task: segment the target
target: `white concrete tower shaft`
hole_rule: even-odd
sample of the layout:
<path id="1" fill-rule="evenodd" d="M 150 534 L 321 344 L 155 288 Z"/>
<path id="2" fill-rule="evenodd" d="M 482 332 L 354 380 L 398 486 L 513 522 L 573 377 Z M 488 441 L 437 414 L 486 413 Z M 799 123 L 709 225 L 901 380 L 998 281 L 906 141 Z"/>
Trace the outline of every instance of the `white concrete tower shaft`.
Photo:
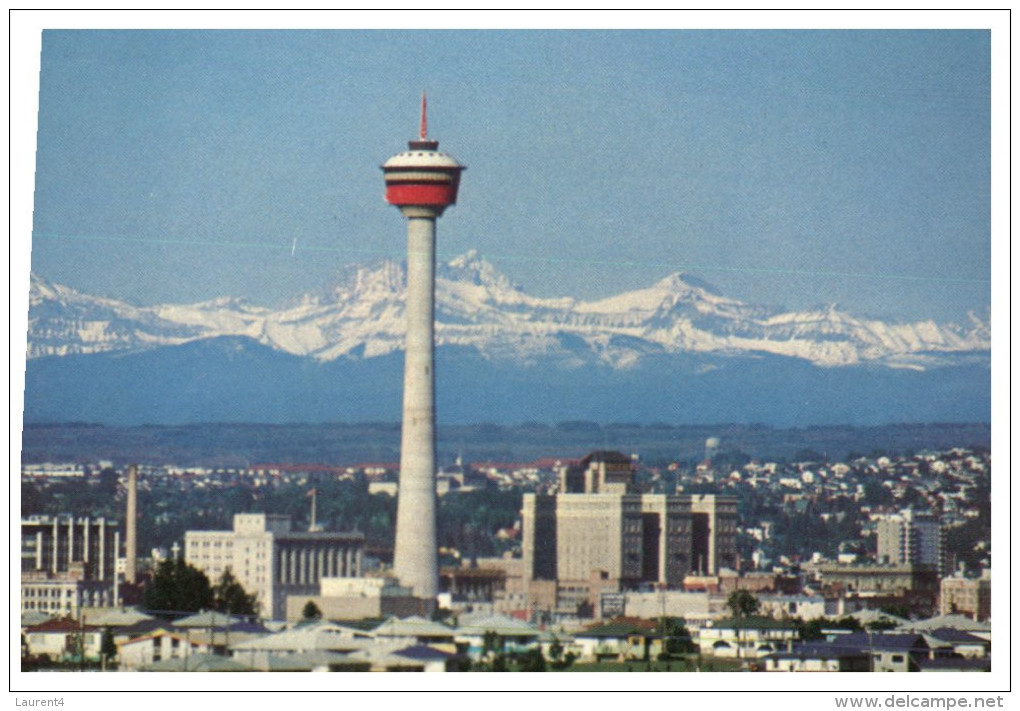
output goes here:
<path id="1" fill-rule="evenodd" d="M 434 323 L 436 209 L 419 206 L 404 206 L 400 208 L 408 220 L 408 233 L 405 361 L 400 469 L 394 566 L 395 572 L 402 584 L 413 588 L 415 597 L 433 600 L 438 592 L 438 572 L 436 520 L 436 485 Z"/>
<path id="2" fill-rule="evenodd" d="M 427 138 L 426 101 L 423 93 L 419 138 L 408 142 L 408 150 L 391 157 L 382 166 L 386 184 L 386 201 L 400 209 L 407 221 L 408 235 L 404 391 L 397 520 L 395 539 L 394 570 L 402 585 L 413 588 L 414 597 L 434 603 L 438 590 L 438 549 L 436 515 L 436 437 L 434 339 L 436 244 L 436 220 L 447 207 L 456 203 L 461 173 L 465 168 L 451 156 L 438 150 L 438 141 Z"/>

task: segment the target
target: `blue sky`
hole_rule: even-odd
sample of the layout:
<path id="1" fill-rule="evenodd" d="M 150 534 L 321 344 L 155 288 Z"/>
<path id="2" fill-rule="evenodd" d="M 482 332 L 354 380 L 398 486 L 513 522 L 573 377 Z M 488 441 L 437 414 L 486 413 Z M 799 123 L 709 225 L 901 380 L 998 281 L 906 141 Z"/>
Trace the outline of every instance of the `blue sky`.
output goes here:
<path id="1" fill-rule="evenodd" d="M 404 219 L 384 202 L 380 164 L 416 133 L 419 93 L 428 90 L 430 135 L 467 166 L 459 203 L 439 221 L 440 258 L 476 249 L 532 294 L 592 298 L 648 285 L 674 271 L 691 271 L 733 297 L 793 309 L 834 302 L 856 314 L 960 322 L 969 309 L 984 313 L 990 302 L 990 48 L 988 31 L 756 31 L 46 31 L 42 41 L 32 267 L 41 276 L 86 291 L 142 304 L 240 295 L 268 306 L 329 284 L 342 265 L 404 254 Z"/>

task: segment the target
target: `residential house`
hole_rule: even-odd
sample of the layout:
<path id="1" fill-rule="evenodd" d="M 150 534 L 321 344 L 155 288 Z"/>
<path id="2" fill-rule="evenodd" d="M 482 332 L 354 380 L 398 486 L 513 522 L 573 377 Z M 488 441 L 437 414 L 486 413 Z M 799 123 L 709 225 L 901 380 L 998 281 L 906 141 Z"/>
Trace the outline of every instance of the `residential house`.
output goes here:
<path id="1" fill-rule="evenodd" d="M 697 643 L 702 654 L 722 657 L 751 659 L 762 657 L 787 648 L 789 642 L 798 639 L 798 632 L 796 624 L 790 621 L 758 616 L 739 618 L 731 618 L 710 622 L 699 629 Z"/>
<path id="2" fill-rule="evenodd" d="M 103 628 L 69 618 L 54 618 L 25 628 L 24 632 L 28 655 L 38 657 L 45 655 L 53 661 L 82 661 L 82 652 L 85 660 L 98 661 L 102 644 Z"/>
<path id="3" fill-rule="evenodd" d="M 400 671 L 445 672 L 449 661 L 454 658 L 455 654 L 438 649 L 430 645 L 410 645 L 382 642 L 364 648 L 348 655 L 350 662 L 368 662 L 371 671 Z"/>
<path id="4" fill-rule="evenodd" d="M 143 672 L 235 672 L 252 670 L 227 657 L 208 653 L 195 653 L 185 656 L 177 656 L 141 665 L 137 670 Z"/>
<path id="5" fill-rule="evenodd" d="M 836 672 L 871 671 L 871 659 L 868 653 L 861 650 L 842 648 L 830 643 L 804 643 L 785 651 L 769 654 L 764 659 L 764 670 L 769 671 L 798 672 Z"/>
<path id="6" fill-rule="evenodd" d="M 662 640 L 660 635 L 654 631 L 654 622 L 639 620 L 621 619 L 581 631 L 575 632 L 573 647 L 578 649 L 580 659 L 588 661 L 610 659 L 622 661 L 629 660 L 644 660 L 654 658 L 662 651 Z"/>
<path id="7" fill-rule="evenodd" d="M 872 659 L 872 671 L 881 672 L 896 672 L 919 671 L 919 661 L 928 658 L 933 652 L 921 634 L 884 633 L 870 633 L 858 632 L 840 635 L 831 643 L 845 649 L 855 649 L 868 652 Z"/>
<path id="8" fill-rule="evenodd" d="M 235 659 L 246 660 L 250 663 L 260 657 L 283 656 L 321 652 L 347 653 L 361 649 L 365 646 L 373 643 L 372 638 L 365 632 L 326 621 L 316 621 L 311 623 L 296 626 L 279 632 L 232 642 L 229 647 L 230 653 Z"/>
<path id="9" fill-rule="evenodd" d="M 150 633 L 121 642 L 117 645 L 120 671 L 134 671 L 165 660 L 176 659 L 184 660 L 197 654 L 210 652 L 209 645 L 190 638 L 189 634 L 162 629 L 158 629 Z M 182 670 L 192 670 L 187 661 L 181 661 Z"/>
<path id="10" fill-rule="evenodd" d="M 402 619 L 391 617 L 370 632 L 371 636 L 380 641 L 387 642 L 400 643 L 405 646 L 426 645 L 433 646 L 452 654 L 456 652 L 456 648 L 454 640 L 456 633 L 454 629 L 416 615 Z"/>
<path id="11" fill-rule="evenodd" d="M 984 658 L 989 656 L 991 644 L 989 640 L 965 631 L 952 628 L 939 628 L 923 634 L 930 647 L 934 649 L 948 649 L 955 655 L 965 658 Z"/>
<path id="12" fill-rule="evenodd" d="M 814 641 L 795 645 L 790 643 L 786 649 L 766 655 L 764 661 L 766 671 L 858 671 L 899 672 L 918 671 L 921 663 L 934 654 L 921 635 L 870 633 L 844 633 L 829 635 L 825 641 Z"/>
<path id="13" fill-rule="evenodd" d="M 456 629 L 454 640 L 458 649 L 474 658 L 482 657 L 487 636 L 495 635 L 500 649 L 508 653 L 524 652 L 540 645 L 541 631 L 535 626 L 527 622 L 503 615 L 480 615 L 472 617 L 464 616 Z"/>

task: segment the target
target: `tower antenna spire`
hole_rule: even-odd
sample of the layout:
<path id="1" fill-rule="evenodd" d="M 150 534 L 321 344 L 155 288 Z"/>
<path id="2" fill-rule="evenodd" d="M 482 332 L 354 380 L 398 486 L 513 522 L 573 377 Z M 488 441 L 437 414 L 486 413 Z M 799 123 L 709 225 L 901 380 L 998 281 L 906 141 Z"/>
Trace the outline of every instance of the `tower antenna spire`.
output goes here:
<path id="1" fill-rule="evenodd" d="M 426 95 L 424 91 L 422 93 L 421 110 L 420 133 L 420 140 L 427 140 L 427 124 L 426 101 Z"/>

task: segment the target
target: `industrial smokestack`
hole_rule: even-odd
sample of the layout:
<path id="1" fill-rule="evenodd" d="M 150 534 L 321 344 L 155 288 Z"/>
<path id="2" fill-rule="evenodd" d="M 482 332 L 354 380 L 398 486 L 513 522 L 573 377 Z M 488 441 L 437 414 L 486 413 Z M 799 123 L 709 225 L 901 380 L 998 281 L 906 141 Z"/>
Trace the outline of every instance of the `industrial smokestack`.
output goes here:
<path id="1" fill-rule="evenodd" d="M 137 465 L 133 464 L 128 467 L 126 518 L 126 556 L 124 577 L 126 582 L 130 584 L 136 583 L 137 577 Z"/>

